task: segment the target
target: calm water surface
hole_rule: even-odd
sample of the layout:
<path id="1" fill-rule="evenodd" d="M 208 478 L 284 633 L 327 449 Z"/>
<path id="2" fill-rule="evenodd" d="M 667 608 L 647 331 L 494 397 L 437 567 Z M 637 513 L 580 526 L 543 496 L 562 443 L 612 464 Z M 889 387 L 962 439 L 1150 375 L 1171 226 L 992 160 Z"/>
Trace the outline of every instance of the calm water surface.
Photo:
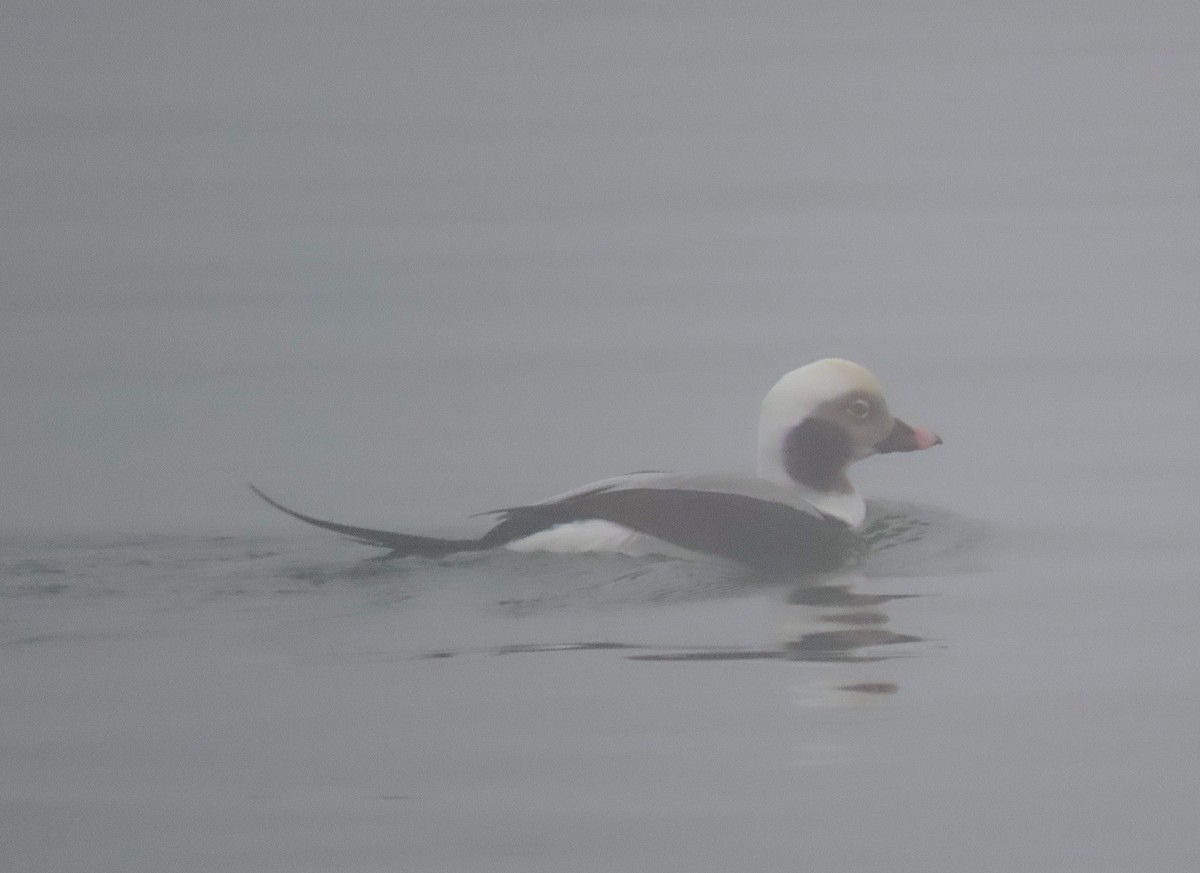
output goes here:
<path id="1" fill-rule="evenodd" d="M 923 4 L 669 6 L 460 3 L 292 5 L 276 14 L 223 4 L 131 10 L 109 4 L 13 7 L 0 30 L 0 262 L 0 786 L 0 869 L 21 871 L 302 870 L 903 870 L 1192 871 L 1200 864 L 1195 826 L 1200 720 L 1195 456 L 1200 215 L 1200 17 L 1190 3 L 1010 4 L 992 11 Z M 855 469 L 864 493 L 905 504 L 921 535 L 821 583 L 743 577 L 703 565 L 606 557 L 490 555 L 443 562 L 372 562 L 372 551 L 274 515 L 242 487 L 250 479 L 297 508 L 358 524 L 435 532 L 475 530 L 471 515 L 632 469 L 747 470 L 760 395 L 783 371 L 831 353 L 862 361 L 887 383 L 894 411 L 945 436 L 937 451 L 868 460 Z"/>

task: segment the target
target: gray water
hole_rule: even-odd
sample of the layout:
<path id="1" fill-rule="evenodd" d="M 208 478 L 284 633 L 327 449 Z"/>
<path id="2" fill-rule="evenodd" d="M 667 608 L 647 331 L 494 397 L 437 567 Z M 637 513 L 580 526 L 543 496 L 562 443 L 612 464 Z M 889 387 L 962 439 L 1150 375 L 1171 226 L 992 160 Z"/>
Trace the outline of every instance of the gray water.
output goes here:
<path id="1" fill-rule="evenodd" d="M 0 15 L 0 870 L 20 871 L 303 870 L 921 870 L 1191 871 L 1200 866 L 1194 822 L 1200 783 L 1195 504 L 1200 248 L 1200 13 L 1192 3 L 825 4 L 301 3 L 278 6 L 10 3 Z M 372 562 L 373 551 L 276 515 L 242 487 L 250 479 L 301 510 L 358 524 L 440 533 L 478 530 L 474 512 L 531 500 L 623 471 L 749 469 L 759 397 L 782 372 L 827 354 L 854 358 L 883 378 L 895 413 L 940 432 L 944 447 L 856 466 L 862 492 L 907 504 L 921 536 L 824 585 L 835 602 L 816 603 L 799 582 L 737 577 L 704 565 L 608 557 L 494 555 L 435 562 Z"/>

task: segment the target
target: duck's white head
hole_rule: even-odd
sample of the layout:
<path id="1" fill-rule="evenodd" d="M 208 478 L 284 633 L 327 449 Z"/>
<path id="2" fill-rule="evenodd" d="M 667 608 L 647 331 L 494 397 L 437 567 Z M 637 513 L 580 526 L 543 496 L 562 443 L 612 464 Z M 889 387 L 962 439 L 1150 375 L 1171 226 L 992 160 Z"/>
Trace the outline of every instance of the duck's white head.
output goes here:
<path id="1" fill-rule="evenodd" d="M 880 453 L 922 450 L 941 443 L 942 439 L 929 430 L 909 425 L 890 415 L 881 384 L 868 370 L 849 361 L 833 358 L 820 360 L 785 374 L 769 391 L 763 401 L 759 425 L 758 476 L 769 480 L 798 487 L 809 501 L 825 513 L 858 527 L 865 517 L 865 504 L 846 475 L 846 467 L 855 461 Z"/>

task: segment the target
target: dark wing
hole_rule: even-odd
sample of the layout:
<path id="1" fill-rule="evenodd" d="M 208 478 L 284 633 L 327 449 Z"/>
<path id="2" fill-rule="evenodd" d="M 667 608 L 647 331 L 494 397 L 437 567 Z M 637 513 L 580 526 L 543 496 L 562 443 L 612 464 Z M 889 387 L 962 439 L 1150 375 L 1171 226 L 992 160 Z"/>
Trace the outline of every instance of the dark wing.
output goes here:
<path id="1" fill-rule="evenodd" d="M 485 541 L 509 525 L 524 531 L 524 535 L 565 523 L 595 519 L 613 522 L 684 548 L 725 558 L 768 573 L 830 571 L 844 562 L 854 542 L 853 534 L 844 523 L 828 516 L 773 501 L 727 492 L 678 488 L 597 489 L 554 502 L 504 510 L 504 521 L 481 539 Z M 518 537 L 503 538 L 504 543 Z"/>
<path id="2" fill-rule="evenodd" d="M 480 537 L 473 539 L 436 538 L 341 524 L 311 517 L 286 507 L 249 484 L 256 495 L 275 508 L 307 524 L 347 536 L 359 542 L 392 550 L 386 557 L 417 556 L 435 558 L 461 552 L 487 550 L 566 523 L 589 520 L 606 520 L 684 548 L 730 560 L 769 573 L 827 572 L 841 565 L 853 547 L 854 536 L 845 524 L 836 519 L 779 502 L 722 491 L 681 488 L 600 488 L 568 496 L 555 502 L 498 510 L 502 520 Z"/>

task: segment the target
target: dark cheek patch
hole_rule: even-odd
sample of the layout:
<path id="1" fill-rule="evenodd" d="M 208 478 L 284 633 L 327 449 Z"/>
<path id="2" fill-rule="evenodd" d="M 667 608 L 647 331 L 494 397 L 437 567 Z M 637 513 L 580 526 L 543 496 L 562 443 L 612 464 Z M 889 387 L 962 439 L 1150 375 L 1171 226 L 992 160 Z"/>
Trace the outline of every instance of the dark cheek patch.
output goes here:
<path id="1" fill-rule="evenodd" d="M 790 431 L 785 438 L 783 451 L 785 468 L 790 477 L 797 482 L 819 491 L 846 491 L 849 487 L 843 472 L 852 457 L 852 446 L 849 434 L 836 424 L 820 418 L 811 417 L 804 420 Z"/>

